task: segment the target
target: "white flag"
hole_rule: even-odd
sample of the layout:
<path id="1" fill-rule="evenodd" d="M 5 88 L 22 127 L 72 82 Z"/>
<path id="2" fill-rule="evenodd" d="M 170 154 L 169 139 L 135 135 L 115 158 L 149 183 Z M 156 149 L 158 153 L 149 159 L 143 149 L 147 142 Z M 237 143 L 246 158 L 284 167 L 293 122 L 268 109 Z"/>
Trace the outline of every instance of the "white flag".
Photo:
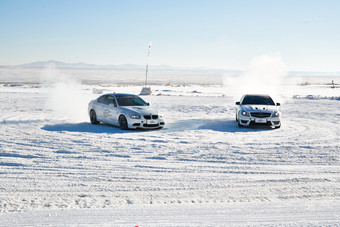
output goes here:
<path id="1" fill-rule="evenodd" d="M 148 52 L 148 60 L 150 58 L 151 52 L 151 46 L 152 42 L 149 43 Z"/>

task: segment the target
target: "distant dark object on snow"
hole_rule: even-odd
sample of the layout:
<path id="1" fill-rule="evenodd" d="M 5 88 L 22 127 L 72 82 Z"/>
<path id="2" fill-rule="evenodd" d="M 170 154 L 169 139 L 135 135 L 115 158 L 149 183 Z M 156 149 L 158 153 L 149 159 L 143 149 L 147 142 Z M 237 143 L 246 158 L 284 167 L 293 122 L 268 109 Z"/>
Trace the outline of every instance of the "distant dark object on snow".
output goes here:
<path id="1" fill-rule="evenodd" d="M 152 93 L 151 88 L 149 87 L 143 87 L 140 93 L 140 95 L 151 95 Z"/>

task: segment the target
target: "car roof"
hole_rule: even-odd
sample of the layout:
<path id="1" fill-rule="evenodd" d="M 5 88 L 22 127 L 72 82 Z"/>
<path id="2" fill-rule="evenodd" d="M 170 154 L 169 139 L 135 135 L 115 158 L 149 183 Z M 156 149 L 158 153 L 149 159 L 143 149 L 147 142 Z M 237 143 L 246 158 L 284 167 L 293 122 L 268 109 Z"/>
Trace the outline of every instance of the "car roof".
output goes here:
<path id="1" fill-rule="evenodd" d="M 266 97 L 270 95 L 262 94 L 246 94 L 243 96 L 265 96 Z"/>
<path id="2" fill-rule="evenodd" d="M 271 97 L 269 95 L 265 94 L 246 94 L 243 96 L 258 96 L 267 97 Z"/>
<path id="3" fill-rule="evenodd" d="M 120 96 L 138 96 L 134 94 L 124 93 L 108 93 L 106 94 L 102 94 L 105 95 Z"/>

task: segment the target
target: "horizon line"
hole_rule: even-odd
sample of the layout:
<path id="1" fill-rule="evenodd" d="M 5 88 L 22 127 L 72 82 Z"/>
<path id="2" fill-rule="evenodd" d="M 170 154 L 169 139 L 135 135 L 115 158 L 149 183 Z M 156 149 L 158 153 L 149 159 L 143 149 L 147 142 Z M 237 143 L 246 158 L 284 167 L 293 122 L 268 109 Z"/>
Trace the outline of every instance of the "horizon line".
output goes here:
<path id="1" fill-rule="evenodd" d="M 141 68 L 143 68 L 147 66 L 145 65 L 133 63 L 113 64 L 100 64 L 81 62 L 67 62 L 56 60 L 40 60 L 28 63 L 27 63 L 7 65 L 0 65 L 0 67 L 17 67 L 36 68 L 40 68 L 47 67 L 42 65 L 40 66 L 35 66 L 32 64 L 42 63 L 40 64 L 57 63 L 68 65 L 71 65 L 68 67 L 58 67 L 61 68 L 70 68 L 81 69 L 81 67 L 71 66 L 72 65 L 79 65 L 81 64 L 91 66 L 96 68 L 93 69 L 102 69 L 112 67 L 133 66 Z M 149 66 L 154 67 L 166 67 L 170 69 L 177 70 L 175 69 L 188 70 L 201 70 L 224 71 L 243 72 L 247 70 L 245 69 L 237 69 L 215 68 L 209 67 L 201 66 L 203 67 L 191 66 L 176 66 L 163 64 L 161 65 L 157 65 L 149 64 Z M 340 74 L 340 70 L 331 71 L 315 70 L 287 70 L 287 72 L 292 73 L 296 72 L 315 73 L 327 73 L 331 74 L 338 73 Z M 88 68 L 82 68 L 85 69 L 90 69 Z"/>

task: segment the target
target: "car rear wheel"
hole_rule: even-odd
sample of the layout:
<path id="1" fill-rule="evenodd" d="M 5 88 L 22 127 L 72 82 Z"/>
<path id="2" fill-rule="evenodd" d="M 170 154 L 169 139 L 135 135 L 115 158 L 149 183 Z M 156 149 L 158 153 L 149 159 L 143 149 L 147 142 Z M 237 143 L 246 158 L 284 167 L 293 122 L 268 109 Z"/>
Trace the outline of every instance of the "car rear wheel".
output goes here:
<path id="1" fill-rule="evenodd" d="M 91 110 L 90 113 L 90 120 L 92 124 L 96 125 L 100 123 L 97 119 L 96 114 L 97 113 L 93 110 Z"/>
<path id="2" fill-rule="evenodd" d="M 127 120 L 125 116 L 121 115 L 119 118 L 119 125 L 120 129 L 125 130 L 129 129 L 128 128 L 128 124 Z"/>

